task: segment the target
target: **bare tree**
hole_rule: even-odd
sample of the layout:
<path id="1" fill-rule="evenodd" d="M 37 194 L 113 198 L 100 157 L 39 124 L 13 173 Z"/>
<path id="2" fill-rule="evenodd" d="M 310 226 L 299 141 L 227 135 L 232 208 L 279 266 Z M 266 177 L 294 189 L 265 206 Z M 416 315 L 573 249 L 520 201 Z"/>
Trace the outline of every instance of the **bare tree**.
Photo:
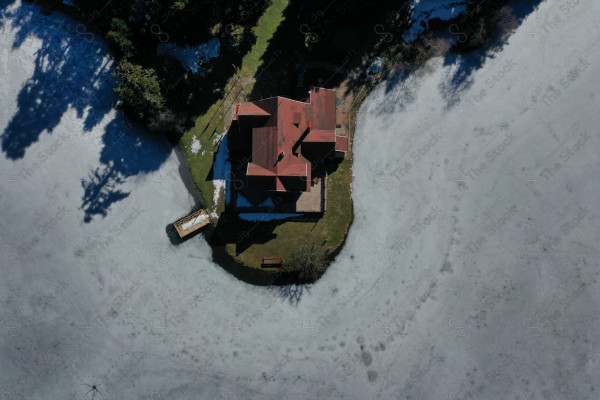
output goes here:
<path id="1" fill-rule="evenodd" d="M 174 112 L 170 109 L 165 107 L 154 114 L 149 118 L 148 126 L 150 130 L 160 133 L 167 133 L 172 134 L 177 137 L 181 136 L 185 130 L 185 117 Z"/>
<path id="2" fill-rule="evenodd" d="M 298 248 L 293 252 L 290 261 L 286 267 L 287 271 L 296 272 L 301 280 L 312 281 L 316 280 L 324 273 L 328 266 L 327 251 L 320 246 L 314 241 L 311 242 Z"/>

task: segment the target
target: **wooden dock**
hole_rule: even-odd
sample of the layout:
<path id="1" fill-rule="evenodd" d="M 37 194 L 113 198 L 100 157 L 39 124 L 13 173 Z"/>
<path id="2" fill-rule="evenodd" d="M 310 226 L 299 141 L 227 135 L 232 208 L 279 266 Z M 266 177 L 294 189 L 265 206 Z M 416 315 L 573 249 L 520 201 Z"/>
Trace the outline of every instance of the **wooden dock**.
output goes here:
<path id="1" fill-rule="evenodd" d="M 174 226 L 178 233 L 181 239 L 188 235 L 198 230 L 207 225 L 211 222 L 210 215 L 207 209 L 201 209 L 175 222 Z"/>

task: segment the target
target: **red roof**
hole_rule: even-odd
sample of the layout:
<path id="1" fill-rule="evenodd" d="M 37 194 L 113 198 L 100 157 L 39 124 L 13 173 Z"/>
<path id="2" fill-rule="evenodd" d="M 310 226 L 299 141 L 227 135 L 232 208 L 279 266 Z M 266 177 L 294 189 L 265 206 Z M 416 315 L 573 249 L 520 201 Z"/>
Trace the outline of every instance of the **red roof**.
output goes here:
<path id="1" fill-rule="evenodd" d="M 302 143 L 322 143 L 335 145 L 336 141 L 335 130 L 335 91 L 321 88 L 313 88 L 310 92 L 309 102 L 301 102 L 282 97 L 278 97 L 238 104 L 234 120 L 241 124 L 248 123 L 256 123 L 256 119 L 249 120 L 239 117 L 250 116 L 258 116 L 269 117 L 252 128 L 252 155 L 247 167 L 247 176 L 265 178 L 261 180 L 263 188 L 281 191 L 295 190 L 310 191 L 311 173 L 311 165 L 301 152 Z"/>
<path id="2" fill-rule="evenodd" d="M 347 152 L 349 147 L 348 138 L 349 137 L 341 136 L 336 136 L 335 141 L 336 139 L 335 150 L 338 151 Z"/>
<path id="3" fill-rule="evenodd" d="M 270 114 L 253 103 L 242 103 L 236 105 L 236 117 L 241 115 L 242 116 L 270 116 Z"/>
<path id="4" fill-rule="evenodd" d="M 303 140 L 303 142 L 330 142 L 335 141 L 335 135 L 334 131 L 314 129 L 312 129 L 306 136 Z"/>

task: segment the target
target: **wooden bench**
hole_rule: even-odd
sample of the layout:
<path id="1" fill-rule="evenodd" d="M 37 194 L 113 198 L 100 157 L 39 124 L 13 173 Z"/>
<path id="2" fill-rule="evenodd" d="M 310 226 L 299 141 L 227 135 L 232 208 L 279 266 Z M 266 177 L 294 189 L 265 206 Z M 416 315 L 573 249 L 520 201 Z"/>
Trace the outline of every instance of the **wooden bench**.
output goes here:
<path id="1" fill-rule="evenodd" d="M 266 257 L 263 257 L 262 260 L 261 267 L 264 268 L 278 268 L 282 266 L 284 261 L 282 257 L 278 256 L 270 256 Z"/>

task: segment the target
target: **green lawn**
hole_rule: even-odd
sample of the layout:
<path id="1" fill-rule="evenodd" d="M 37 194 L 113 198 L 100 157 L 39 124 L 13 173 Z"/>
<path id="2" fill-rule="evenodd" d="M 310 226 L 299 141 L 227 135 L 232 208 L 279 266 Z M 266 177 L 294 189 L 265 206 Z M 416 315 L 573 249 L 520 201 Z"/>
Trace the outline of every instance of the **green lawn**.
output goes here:
<path id="1" fill-rule="evenodd" d="M 204 199 L 208 208 L 213 209 L 219 214 L 224 210 L 224 196 L 222 192 L 218 204 L 214 204 L 213 198 L 214 184 L 206 179 L 212 165 L 214 152 L 218 149 L 214 143 L 216 137 L 224 132 L 229 120 L 227 113 L 230 105 L 243 99 L 243 93 L 251 93 L 253 86 L 253 82 L 251 78 L 255 75 L 262 63 L 261 59 L 267 48 L 269 42 L 283 19 L 283 13 L 288 4 L 289 0 L 273 0 L 271 4 L 262 15 L 253 31 L 256 37 L 256 41 L 249 52 L 243 59 L 240 67 L 237 73 L 223 89 L 224 93 L 228 93 L 231 88 L 231 93 L 224 103 L 222 98 L 209 107 L 206 113 L 196 118 L 195 126 L 183 135 L 180 142 L 181 147 L 186 155 L 191 174 Z M 193 154 L 191 146 L 195 137 L 200 143 L 201 150 L 197 154 Z M 243 92 L 239 91 L 243 85 Z"/>
<path id="2" fill-rule="evenodd" d="M 273 232 L 276 237 L 265 243 L 253 244 L 236 256 L 236 244 L 232 243 L 227 245 L 227 252 L 237 260 L 251 267 L 259 268 L 263 256 L 282 256 L 285 260 L 289 260 L 293 250 L 314 240 L 320 247 L 321 245 L 329 251 L 334 251 L 341 245 L 352 221 L 353 210 L 351 196 L 352 160 L 344 159 L 337 170 L 328 176 L 326 186 L 327 195 L 326 212 L 317 222 L 286 222 L 277 226 Z"/>
<path id="3" fill-rule="evenodd" d="M 262 58 L 266 51 L 269 43 L 283 19 L 283 13 L 288 5 L 289 0 L 272 0 L 272 3 L 258 21 L 258 25 L 252 29 L 256 37 L 256 41 L 251 50 L 243 59 L 240 71 L 241 76 L 251 77 L 255 75 L 262 63 Z"/>

